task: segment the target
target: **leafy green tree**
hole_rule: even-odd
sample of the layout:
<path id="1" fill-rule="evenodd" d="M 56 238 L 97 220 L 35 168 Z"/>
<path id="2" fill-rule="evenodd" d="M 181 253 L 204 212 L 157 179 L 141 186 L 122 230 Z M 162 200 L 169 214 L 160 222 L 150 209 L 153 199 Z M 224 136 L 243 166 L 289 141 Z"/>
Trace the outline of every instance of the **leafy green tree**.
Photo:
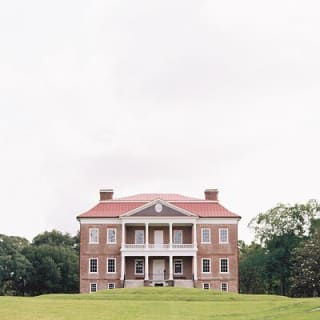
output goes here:
<path id="1" fill-rule="evenodd" d="M 294 296 L 301 296 L 305 297 L 318 296 L 320 295 L 320 233 L 316 233 L 315 236 L 310 239 L 294 250 L 292 258 L 291 279 L 291 287 L 290 294 Z"/>
<path id="2" fill-rule="evenodd" d="M 25 284 L 29 281 L 32 268 L 30 261 L 21 253 L 29 244 L 28 240 L 24 238 L 13 236 L 7 236 L 1 234 L 0 237 L 0 294 L 5 294 L 24 295 L 25 291 Z"/>
<path id="3" fill-rule="evenodd" d="M 265 276 L 266 272 L 265 268 L 266 260 L 266 253 L 264 248 L 260 245 L 253 242 L 249 246 L 242 242 L 240 245 L 239 272 L 240 278 L 240 293 L 250 293 L 255 294 L 262 293 L 266 293 L 266 280 Z"/>
<path id="4" fill-rule="evenodd" d="M 313 200 L 304 204 L 286 205 L 280 204 L 264 213 L 261 213 L 250 222 L 249 226 L 254 228 L 256 236 L 266 251 L 266 272 L 268 284 L 268 291 L 284 295 L 288 294 L 288 280 L 290 275 L 291 263 L 291 258 L 293 251 L 301 242 L 305 241 L 310 234 L 312 224 L 315 218 L 320 211 L 320 205 L 317 201 Z"/>

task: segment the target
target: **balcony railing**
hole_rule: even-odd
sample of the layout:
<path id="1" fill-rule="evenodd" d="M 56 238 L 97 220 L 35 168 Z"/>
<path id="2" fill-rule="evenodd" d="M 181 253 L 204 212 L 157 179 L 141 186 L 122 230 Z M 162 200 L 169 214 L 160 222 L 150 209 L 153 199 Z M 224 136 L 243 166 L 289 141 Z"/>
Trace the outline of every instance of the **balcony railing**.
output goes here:
<path id="1" fill-rule="evenodd" d="M 154 250 L 158 250 L 169 249 L 167 250 L 174 249 L 174 250 L 181 249 L 196 249 L 196 245 L 194 244 L 149 244 L 124 244 L 123 246 L 122 244 L 122 249 L 145 250 L 149 250 L 149 249 Z"/>

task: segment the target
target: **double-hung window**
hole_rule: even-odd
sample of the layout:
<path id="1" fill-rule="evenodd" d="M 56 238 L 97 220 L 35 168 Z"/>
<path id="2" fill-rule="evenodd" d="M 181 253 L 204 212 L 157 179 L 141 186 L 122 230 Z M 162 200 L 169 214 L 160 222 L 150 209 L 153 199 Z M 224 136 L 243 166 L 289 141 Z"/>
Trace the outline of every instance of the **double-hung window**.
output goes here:
<path id="1" fill-rule="evenodd" d="M 116 271 L 116 258 L 108 258 L 107 261 L 107 273 L 115 273 Z"/>
<path id="2" fill-rule="evenodd" d="M 90 293 L 92 293 L 97 292 L 97 283 L 90 283 Z"/>
<path id="3" fill-rule="evenodd" d="M 220 273 L 228 273 L 229 271 L 229 259 L 227 258 L 221 258 L 220 261 Z"/>
<path id="4" fill-rule="evenodd" d="M 107 228 L 107 244 L 116 244 L 116 228 Z"/>
<path id="5" fill-rule="evenodd" d="M 211 273 L 211 259 L 209 258 L 203 258 L 202 261 L 202 273 Z"/>
<path id="6" fill-rule="evenodd" d="M 99 243 L 99 229 L 97 228 L 89 228 L 89 243 L 91 244 L 95 244 Z"/>
<path id="7" fill-rule="evenodd" d="M 89 261 L 89 273 L 97 273 L 98 271 L 98 259 L 96 258 L 90 258 Z"/>
<path id="8" fill-rule="evenodd" d="M 144 260 L 142 259 L 136 259 L 135 262 L 135 274 L 138 275 L 143 275 L 144 273 Z"/>
<path id="9" fill-rule="evenodd" d="M 210 232 L 210 228 L 201 228 L 201 243 L 204 244 L 210 244 L 211 242 Z"/>
<path id="10" fill-rule="evenodd" d="M 180 275 L 183 274 L 183 260 L 181 259 L 174 259 L 174 274 Z"/>
<path id="11" fill-rule="evenodd" d="M 183 242 L 183 231 L 181 230 L 174 230 L 174 244 L 182 244 Z"/>
<path id="12" fill-rule="evenodd" d="M 228 289 L 228 283 L 221 283 L 221 291 L 226 291 L 227 293 Z"/>
<path id="13" fill-rule="evenodd" d="M 144 244 L 144 230 L 135 230 L 135 244 Z"/>
<path id="14" fill-rule="evenodd" d="M 223 244 L 227 244 L 229 242 L 228 235 L 228 229 L 226 228 L 222 228 L 220 229 L 219 230 L 219 243 Z"/>

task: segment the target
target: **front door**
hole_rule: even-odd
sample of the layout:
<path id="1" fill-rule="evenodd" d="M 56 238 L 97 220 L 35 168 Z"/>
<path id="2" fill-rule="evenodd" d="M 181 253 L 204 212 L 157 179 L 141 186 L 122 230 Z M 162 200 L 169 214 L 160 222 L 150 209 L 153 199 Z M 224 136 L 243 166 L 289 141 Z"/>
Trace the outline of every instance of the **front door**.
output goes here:
<path id="1" fill-rule="evenodd" d="M 155 230 L 154 233 L 154 241 L 155 247 L 162 247 L 163 245 L 163 230 Z"/>
<path id="2" fill-rule="evenodd" d="M 164 259 L 154 259 L 153 262 L 153 280 L 156 281 L 164 281 L 164 277 L 165 263 Z"/>

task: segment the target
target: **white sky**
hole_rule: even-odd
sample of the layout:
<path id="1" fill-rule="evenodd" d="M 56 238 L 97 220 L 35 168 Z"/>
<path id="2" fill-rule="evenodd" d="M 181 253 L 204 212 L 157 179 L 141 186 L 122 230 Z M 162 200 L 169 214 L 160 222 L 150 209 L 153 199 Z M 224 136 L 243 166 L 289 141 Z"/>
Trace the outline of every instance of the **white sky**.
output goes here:
<path id="1" fill-rule="evenodd" d="M 205 188 L 219 188 L 221 204 L 242 216 L 239 238 L 248 241 L 252 238 L 246 226 L 252 217 L 280 202 L 303 202 L 320 196 L 320 155 L 319 148 L 320 126 L 320 1 L 277 0 L 273 1 L 206 1 L 196 0 L 126 1 L 86 0 L 26 1 L 0 1 L 0 233 L 24 236 L 31 239 L 38 233 L 55 228 L 75 235 L 78 226 L 75 216 L 97 204 L 99 188 L 114 188 L 116 197 L 145 192 L 173 192 L 202 198 Z"/>

